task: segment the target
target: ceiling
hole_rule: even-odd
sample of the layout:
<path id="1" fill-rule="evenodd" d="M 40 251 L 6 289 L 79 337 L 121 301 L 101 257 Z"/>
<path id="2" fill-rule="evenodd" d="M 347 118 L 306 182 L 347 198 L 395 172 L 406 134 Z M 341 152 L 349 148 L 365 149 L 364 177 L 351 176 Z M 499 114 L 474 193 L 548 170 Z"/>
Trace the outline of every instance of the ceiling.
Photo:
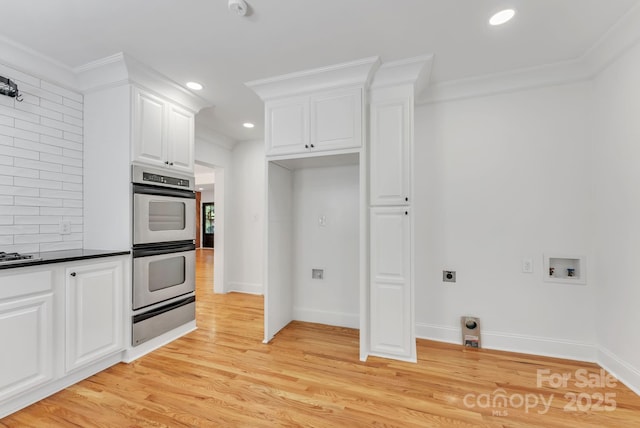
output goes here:
<path id="1" fill-rule="evenodd" d="M 3 2 L 0 34 L 73 68 L 118 52 L 125 52 L 181 84 L 195 79 L 206 87 L 198 94 L 216 106 L 202 111 L 197 118 L 197 124 L 238 141 L 263 138 L 263 107 L 261 101 L 243 82 L 374 56 L 389 61 L 431 53 L 435 55 L 431 82 L 442 82 L 577 59 L 585 53 L 640 0 L 247 0 L 251 11 L 247 17 L 236 16 L 227 9 L 228 0 L 21 0 Z M 486 23 L 491 14 L 506 7 L 516 8 L 517 13 L 514 19 L 502 27 L 491 27 Z M 257 124 L 252 131 L 241 127 L 246 120 Z"/>

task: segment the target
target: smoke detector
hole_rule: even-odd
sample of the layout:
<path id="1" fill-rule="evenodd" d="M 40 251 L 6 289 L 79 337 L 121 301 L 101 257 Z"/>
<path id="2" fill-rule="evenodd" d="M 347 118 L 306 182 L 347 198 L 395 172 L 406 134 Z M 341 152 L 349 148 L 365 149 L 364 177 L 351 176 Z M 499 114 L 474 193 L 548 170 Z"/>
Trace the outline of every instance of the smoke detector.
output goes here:
<path id="1" fill-rule="evenodd" d="M 228 9 L 233 12 L 240 16 L 246 16 L 248 7 L 247 3 L 243 0 L 229 0 L 228 5 Z"/>

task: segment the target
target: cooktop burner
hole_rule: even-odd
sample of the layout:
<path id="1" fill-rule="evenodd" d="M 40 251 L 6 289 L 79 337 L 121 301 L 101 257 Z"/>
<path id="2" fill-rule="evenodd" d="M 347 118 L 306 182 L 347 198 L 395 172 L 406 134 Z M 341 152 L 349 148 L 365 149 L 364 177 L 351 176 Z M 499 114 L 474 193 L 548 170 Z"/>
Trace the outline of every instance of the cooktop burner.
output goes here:
<path id="1" fill-rule="evenodd" d="M 19 262 L 34 261 L 40 260 L 40 258 L 35 258 L 33 255 L 29 254 L 12 253 L 0 252 L 0 264 L 17 263 Z"/>

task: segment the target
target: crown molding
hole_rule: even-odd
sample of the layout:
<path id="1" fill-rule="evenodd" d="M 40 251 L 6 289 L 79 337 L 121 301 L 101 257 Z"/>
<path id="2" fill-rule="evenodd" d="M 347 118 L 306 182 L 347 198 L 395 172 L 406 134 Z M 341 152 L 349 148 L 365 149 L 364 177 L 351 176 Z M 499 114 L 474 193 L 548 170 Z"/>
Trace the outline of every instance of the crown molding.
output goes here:
<path id="1" fill-rule="evenodd" d="M 513 92 L 540 87 L 571 83 L 589 80 L 594 78 L 640 41 L 640 4 L 635 6 L 626 14 L 591 47 L 582 55 L 576 59 L 547 65 L 463 79 L 442 82 L 431 85 L 417 100 L 415 104 L 427 104 Z"/>
<path id="2" fill-rule="evenodd" d="M 394 86 L 409 85 L 413 87 L 414 96 L 420 94 L 428 85 L 430 78 L 434 55 L 431 54 L 384 63 L 379 67 L 375 74 L 371 85 L 371 89 L 379 89 Z"/>
<path id="3" fill-rule="evenodd" d="M 40 79 L 59 85 L 74 92 L 78 92 L 76 76 L 72 69 L 64 64 L 3 36 L 0 36 L 0 50 L 2 53 L 2 57 L 1 61 L 8 66 Z"/>
<path id="4" fill-rule="evenodd" d="M 244 83 L 247 87 L 253 90 L 262 100 L 266 100 L 298 94 L 305 92 L 310 92 L 348 86 L 368 86 L 375 71 L 379 66 L 380 58 L 376 56 L 349 62 L 277 76 Z"/>
<path id="5" fill-rule="evenodd" d="M 232 150 L 236 144 L 237 141 L 223 134 L 218 132 L 198 123 L 196 119 L 195 130 L 195 138 L 203 141 L 210 144 L 214 144 L 219 146 L 228 150 Z"/>
<path id="6" fill-rule="evenodd" d="M 132 83 L 153 92 L 162 97 L 167 98 L 196 113 L 203 108 L 213 106 L 210 102 L 192 93 L 177 83 L 125 53 L 121 52 L 89 63 L 75 69 L 80 87 L 83 92 L 91 92 L 115 85 L 126 83 Z"/>

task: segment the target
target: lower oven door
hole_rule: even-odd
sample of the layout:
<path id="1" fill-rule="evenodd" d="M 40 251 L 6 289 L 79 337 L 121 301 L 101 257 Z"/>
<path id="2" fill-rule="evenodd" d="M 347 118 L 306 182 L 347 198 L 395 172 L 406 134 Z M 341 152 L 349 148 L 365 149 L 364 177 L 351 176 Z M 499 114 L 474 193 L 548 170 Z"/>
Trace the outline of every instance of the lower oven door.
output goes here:
<path id="1" fill-rule="evenodd" d="M 185 298 L 146 312 L 134 316 L 132 321 L 132 345 L 136 346 L 173 329 L 195 320 L 195 296 L 190 296 Z"/>
<path id="2" fill-rule="evenodd" d="M 151 247 L 133 250 L 133 310 L 135 310 L 195 291 L 195 246 L 192 242 L 159 247 Z"/>

